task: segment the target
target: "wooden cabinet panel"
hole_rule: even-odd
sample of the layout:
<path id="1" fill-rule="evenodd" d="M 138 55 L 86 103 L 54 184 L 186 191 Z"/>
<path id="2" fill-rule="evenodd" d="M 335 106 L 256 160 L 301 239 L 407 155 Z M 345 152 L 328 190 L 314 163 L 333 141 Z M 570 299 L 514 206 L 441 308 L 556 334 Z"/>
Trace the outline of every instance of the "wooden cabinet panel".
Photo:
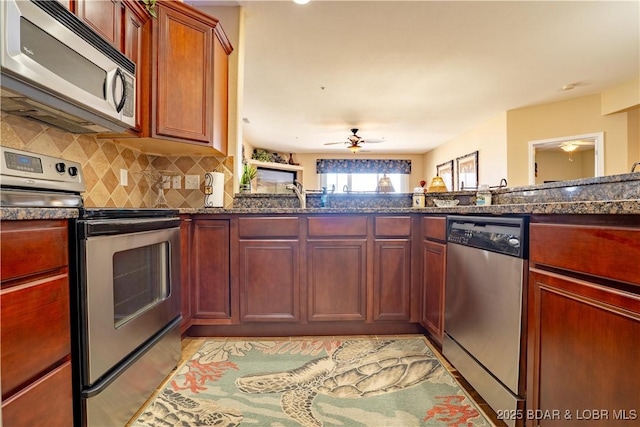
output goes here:
<path id="1" fill-rule="evenodd" d="M 446 217 L 423 217 L 423 234 L 425 238 L 432 240 L 442 241 L 442 242 L 446 241 Z"/>
<path id="2" fill-rule="evenodd" d="M 191 278 L 193 286 L 192 293 L 192 314 L 194 318 L 227 319 L 231 317 L 230 292 L 230 229 L 228 220 L 196 220 L 193 225 L 192 260 Z"/>
<path id="3" fill-rule="evenodd" d="M 382 217 L 374 217 L 374 232 L 376 237 L 390 237 L 411 236 L 411 217 L 406 216 L 400 217 L 389 217 L 386 216 Z"/>
<path id="4" fill-rule="evenodd" d="M 120 0 L 104 0 L 100 1 L 82 0 L 76 1 L 76 15 L 101 36 L 117 48 L 121 49 L 121 25 L 122 13 Z"/>
<path id="5" fill-rule="evenodd" d="M 300 288 L 299 277 L 299 253 L 297 241 L 258 241 L 253 240 L 239 242 L 241 317 L 241 321 L 299 321 L 299 292 Z"/>
<path id="6" fill-rule="evenodd" d="M 530 257 L 531 263 L 538 263 L 593 275 L 640 285 L 640 268 L 638 267 L 640 258 L 640 229 L 636 228 L 561 225 L 532 223 L 530 227 Z"/>
<path id="7" fill-rule="evenodd" d="M 0 293 L 0 375 L 2 394 L 2 418 L 5 426 L 40 425 L 73 426 L 72 383 L 70 359 L 70 288 L 68 270 L 68 229 L 66 220 L 19 221 L 3 221 L 0 239 L 1 243 L 2 283 Z"/>
<path id="8" fill-rule="evenodd" d="M 148 47 L 144 44 L 149 42 L 150 37 L 149 16 L 139 3 L 134 1 L 125 1 L 123 12 L 123 39 L 121 45 L 121 51 L 136 64 L 136 123 L 135 127 L 139 132 L 142 127 L 143 117 L 148 114 L 148 84 L 150 72 L 148 58 Z"/>
<path id="9" fill-rule="evenodd" d="M 187 217 L 182 217 L 180 225 L 181 239 L 180 243 L 181 257 L 181 312 L 183 317 L 182 322 L 182 332 L 188 328 L 190 324 L 192 315 L 191 302 L 191 270 L 189 265 L 189 261 L 192 257 L 191 253 L 192 243 L 192 220 Z"/>
<path id="10" fill-rule="evenodd" d="M 67 222 L 63 220 L 57 221 L 50 220 L 48 221 L 30 221 L 26 222 L 20 221 L 3 221 L 0 257 L 2 281 L 54 270 L 68 265 L 68 249 Z"/>
<path id="11" fill-rule="evenodd" d="M 445 287 L 446 259 L 446 245 L 441 243 L 423 240 L 423 287 L 422 310 L 422 325 L 426 328 L 429 333 L 438 343 L 442 344 L 444 329 L 444 309 Z"/>
<path id="12" fill-rule="evenodd" d="M 640 369 L 640 347 L 637 342 L 640 335 L 640 295 L 618 290 L 544 271 L 533 269 L 530 276 L 529 303 L 527 392 L 528 398 L 527 407 L 533 410 L 551 411 L 560 409 L 563 417 L 559 420 L 545 419 L 527 423 L 531 426 L 583 426 L 590 415 L 589 411 L 607 411 L 607 419 L 597 420 L 597 426 L 628 426 L 631 421 L 622 418 L 622 410 L 629 416 L 629 411 L 640 409 L 639 379 L 637 373 Z M 565 410 L 573 416 L 571 420 L 565 419 Z"/>
<path id="13" fill-rule="evenodd" d="M 5 426 L 36 426 L 47 425 L 61 427 L 74 425 L 71 376 L 71 363 L 67 361 L 36 382 L 10 398 L 2 401 L 2 421 Z"/>
<path id="14" fill-rule="evenodd" d="M 224 40 L 221 39 L 217 31 L 214 38 L 213 65 L 213 75 L 214 79 L 213 86 L 213 136 L 212 147 L 223 154 L 227 154 L 228 126 L 228 87 L 229 83 L 228 79 L 229 60 L 227 51 L 224 45 Z"/>
<path id="15" fill-rule="evenodd" d="M 277 237 L 284 238 L 297 238 L 299 233 L 299 219 L 296 217 L 242 217 L 238 219 L 238 228 L 240 238 L 273 238 Z"/>
<path id="16" fill-rule="evenodd" d="M 153 104 L 155 123 L 153 137 L 170 137 L 207 144 L 212 143 L 213 91 L 213 73 L 212 62 L 214 30 L 211 26 L 163 4 L 159 4 L 157 8 L 158 12 L 157 25 L 154 25 L 154 51 L 155 77 L 154 81 L 156 98 Z"/>
<path id="17" fill-rule="evenodd" d="M 323 216 L 321 217 L 309 217 L 307 221 L 308 223 L 308 237 L 321 237 L 334 236 L 338 237 L 345 236 L 367 236 L 367 216 Z"/>
<path id="18" fill-rule="evenodd" d="M 4 289 L 0 292 L 2 326 L 1 333 L 2 358 L 0 367 L 2 372 L 2 392 L 3 396 L 34 377 L 45 372 L 70 353 L 70 331 L 69 282 L 67 273 Z"/>
<path id="19" fill-rule="evenodd" d="M 307 262 L 308 274 L 308 315 L 310 321 L 341 320 L 364 320 L 366 315 L 366 273 L 367 269 L 366 254 L 366 239 L 358 240 L 339 240 L 311 241 L 307 243 L 308 258 Z"/>
<path id="20" fill-rule="evenodd" d="M 411 241 L 407 239 L 386 239 L 374 241 L 374 291 L 373 295 L 374 313 L 374 320 L 401 320 L 408 321 L 410 317 L 411 303 Z M 393 232 L 398 232 L 404 229 L 392 228 Z"/>

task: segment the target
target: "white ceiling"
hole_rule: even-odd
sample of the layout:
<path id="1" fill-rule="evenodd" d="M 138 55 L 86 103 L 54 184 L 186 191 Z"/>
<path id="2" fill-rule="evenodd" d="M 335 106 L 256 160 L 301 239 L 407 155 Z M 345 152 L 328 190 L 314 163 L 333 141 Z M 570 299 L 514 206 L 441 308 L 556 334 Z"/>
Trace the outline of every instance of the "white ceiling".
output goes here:
<path id="1" fill-rule="evenodd" d="M 245 17 L 244 60 L 243 96 L 240 100 L 244 136 L 253 146 L 288 153 L 349 153 L 342 145 L 324 146 L 329 142 L 347 141 L 351 128 L 360 128 L 358 135 L 366 139 L 385 139 L 384 143 L 366 145 L 371 153 L 423 153 L 474 128 L 508 110 L 597 93 L 640 76 L 640 1 L 372 1 L 312 1 L 304 6 L 289 1 L 240 1 Z M 221 3 L 202 0 L 186 0 L 191 4 L 213 5 Z M 568 84 L 576 85 L 573 90 L 562 90 Z"/>

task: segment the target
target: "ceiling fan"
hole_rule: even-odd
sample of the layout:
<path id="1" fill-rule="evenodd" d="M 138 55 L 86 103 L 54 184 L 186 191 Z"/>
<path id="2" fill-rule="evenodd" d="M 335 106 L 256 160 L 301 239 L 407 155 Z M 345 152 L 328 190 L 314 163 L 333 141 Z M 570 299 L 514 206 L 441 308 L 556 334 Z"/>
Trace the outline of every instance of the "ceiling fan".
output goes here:
<path id="1" fill-rule="evenodd" d="M 324 145 L 346 144 L 348 149 L 354 154 L 358 152 L 363 148 L 361 144 L 368 143 L 380 143 L 385 141 L 381 140 L 364 139 L 357 135 L 359 129 L 355 128 L 351 129 L 352 134 L 346 139 L 348 140 L 343 142 L 339 142 L 325 143 Z"/>

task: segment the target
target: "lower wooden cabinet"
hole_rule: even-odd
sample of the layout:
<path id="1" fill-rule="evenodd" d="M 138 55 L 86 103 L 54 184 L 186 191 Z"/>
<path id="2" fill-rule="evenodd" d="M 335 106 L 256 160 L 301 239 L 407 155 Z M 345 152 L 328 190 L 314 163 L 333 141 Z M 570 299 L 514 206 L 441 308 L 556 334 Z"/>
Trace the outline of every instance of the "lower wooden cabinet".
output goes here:
<path id="1" fill-rule="evenodd" d="M 366 319 L 366 239 L 311 241 L 307 243 L 308 299 L 308 321 L 361 321 Z"/>
<path id="2" fill-rule="evenodd" d="M 446 244 L 425 240 L 423 243 L 423 287 L 422 310 L 422 324 L 427 330 L 432 338 L 441 345 L 444 334 L 444 308 L 445 286 L 446 260 Z"/>
<path id="3" fill-rule="evenodd" d="M 412 219 L 408 216 L 376 216 L 374 220 L 374 231 L 375 239 L 373 243 L 373 321 L 409 321 L 411 317 L 412 265 L 411 259 L 412 249 Z"/>
<path id="4" fill-rule="evenodd" d="M 299 321 L 300 314 L 299 248 L 298 241 L 276 240 L 244 240 L 239 243 L 239 258 L 240 268 L 239 275 L 241 302 L 240 309 L 241 322 L 256 321 L 268 322 L 279 321 Z"/>
<path id="5" fill-rule="evenodd" d="M 182 215 L 180 224 L 181 242 L 180 250 L 181 254 L 181 300 L 182 298 L 181 311 L 182 317 L 181 332 L 185 331 L 190 327 L 192 318 L 191 283 L 191 269 L 189 263 L 191 259 L 192 239 L 192 219 L 187 215 Z"/>
<path id="6" fill-rule="evenodd" d="M 533 270 L 530 276 L 530 310 L 528 334 L 529 346 L 528 407 L 547 413 L 561 412 L 561 420 L 546 419 L 529 422 L 530 426 L 582 426 L 588 424 L 585 420 L 596 422 L 601 427 L 635 425 L 640 419 L 640 344 L 640 295 L 620 291 L 581 280 L 543 271 Z"/>
<path id="7" fill-rule="evenodd" d="M 527 366 L 527 408 L 534 414 L 557 414 L 557 417 L 527 418 L 526 423 L 529 427 L 573 426 L 597 425 L 601 427 L 637 425 L 640 421 L 640 344 L 640 272 L 638 261 L 640 254 L 640 215 L 623 218 L 603 216 L 587 224 L 552 224 L 547 217 L 539 218 L 533 217 L 530 229 L 530 266 L 528 300 Z M 624 220 L 629 224 L 622 226 L 614 225 Z"/>
<path id="8" fill-rule="evenodd" d="M 446 240 L 446 217 L 424 217 L 422 229 L 423 238 L 422 247 L 422 315 L 421 324 L 435 341 L 441 345 L 444 335 L 445 282 L 446 278 L 446 255 L 447 251 Z"/>
<path id="9" fill-rule="evenodd" d="M 0 378 L 2 393 L 2 421 L 5 426 L 33 426 L 38 425 L 73 426 L 72 384 L 70 350 L 70 307 L 68 263 L 68 237 L 66 220 L 2 221 L 0 260 L 1 269 L 0 310 L 1 323 L 0 332 Z"/>
<path id="10" fill-rule="evenodd" d="M 229 220 L 223 219 L 198 219 L 193 221 L 193 230 L 191 256 L 191 281 L 192 285 L 191 300 L 191 307 L 193 323 L 197 323 L 197 319 L 231 319 L 230 252 L 230 227 Z"/>

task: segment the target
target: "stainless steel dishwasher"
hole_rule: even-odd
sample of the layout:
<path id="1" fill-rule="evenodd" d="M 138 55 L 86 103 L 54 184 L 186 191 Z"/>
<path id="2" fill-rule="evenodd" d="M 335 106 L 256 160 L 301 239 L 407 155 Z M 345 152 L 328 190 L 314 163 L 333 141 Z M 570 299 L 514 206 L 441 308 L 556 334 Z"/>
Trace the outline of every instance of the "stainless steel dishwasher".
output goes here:
<path id="1" fill-rule="evenodd" d="M 442 353 L 506 423 L 513 426 L 524 410 L 524 342 L 522 333 L 526 311 L 524 306 L 525 284 L 527 264 L 527 218 L 448 216 L 447 221 L 447 269 L 445 299 L 445 334 Z"/>

